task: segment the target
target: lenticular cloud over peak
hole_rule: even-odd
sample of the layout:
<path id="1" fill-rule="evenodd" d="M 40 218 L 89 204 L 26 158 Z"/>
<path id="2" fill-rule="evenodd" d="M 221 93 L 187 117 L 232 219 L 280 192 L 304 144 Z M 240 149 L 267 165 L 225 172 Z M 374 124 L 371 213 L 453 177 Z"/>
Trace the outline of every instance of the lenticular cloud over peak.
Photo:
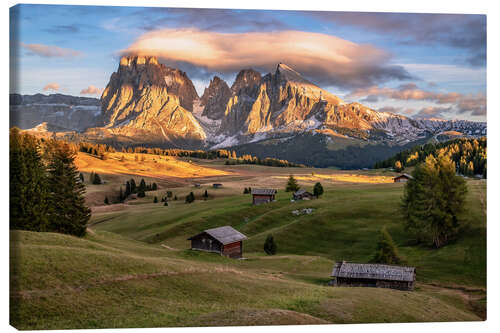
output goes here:
<path id="1" fill-rule="evenodd" d="M 344 87 L 363 87 L 386 80 L 404 80 L 412 77 L 401 67 L 388 64 L 392 55 L 372 45 L 359 44 L 326 34 L 290 30 L 275 32 L 224 33 L 190 29 L 162 29 L 143 34 L 126 49 L 121 52 L 125 54 L 154 55 L 171 64 L 186 63 L 204 70 L 222 73 L 233 73 L 249 67 L 266 71 L 272 71 L 278 63 L 283 62 L 288 64 L 315 83 Z"/>

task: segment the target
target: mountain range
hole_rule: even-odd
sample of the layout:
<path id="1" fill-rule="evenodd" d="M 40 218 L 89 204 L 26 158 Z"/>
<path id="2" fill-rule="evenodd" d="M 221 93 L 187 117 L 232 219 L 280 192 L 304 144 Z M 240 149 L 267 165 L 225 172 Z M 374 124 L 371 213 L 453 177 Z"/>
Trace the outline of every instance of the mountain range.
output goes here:
<path id="1" fill-rule="evenodd" d="M 100 99 L 60 95 L 10 95 L 11 126 L 27 129 L 46 123 L 42 128 L 60 133 L 66 131 L 86 140 L 124 145 L 144 145 L 193 149 L 211 149 L 231 147 L 240 152 L 283 158 L 296 162 L 319 166 L 360 167 L 369 166 L 371 159 L 362 157 L 377 152 L 380 160 L 396 152 L 429 139 L 447 131 L 456 131 L 469 136 L 486 135 L 486 123 L 461 120 L 415 119 L 387 112 L 379 112 L 359 103 L 347 103 L 337 96 L 312 83 L 286 64 L 277 64 L 275 72 L 264 75 L 252 69 L 242 69 L 231 86 L 217 76 L 213 77 L 200 98 L 189 76 L 185 72 L 161 64 L 155 56 L 122 56 L 117 71 L 113 73 Z M 353 161 L 345 164 L 345 154 L 352 155 Z M 316 151 L 316 155 L 311 155 L 311 150 Z"/>

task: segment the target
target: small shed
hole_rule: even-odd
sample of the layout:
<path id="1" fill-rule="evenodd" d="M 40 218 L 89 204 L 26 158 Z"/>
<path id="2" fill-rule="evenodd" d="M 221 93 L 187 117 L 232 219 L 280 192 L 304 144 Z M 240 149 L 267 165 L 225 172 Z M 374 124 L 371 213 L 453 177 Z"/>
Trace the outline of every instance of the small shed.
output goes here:
<path id="1" fill-rule="evenodd" d="M 415 267 L 396 266 L 380 264 L 367 264 L 351 263 L 343 261 L 335 264 L 333 268 L 331 285 L 338 286 L 363 287 L 368 287 L 389 288 L 403 290 L 413 290 L 416 277 L 416 271 Z"/>
<path id="2" fill-rule="evenodd" d="M 293 199 L 296 200 L 309 200 L 314 198 L 314 195 L 306 190 L 300 189 L 299 190 L 293 193 Z"/>
<path id="3" fill-rule="evenodd" d="M 406 182 L 410 179 L 412 179 L 414 178 L 410 175 L 405 173 L 393 178 L 394 182 Z"/>
<path id="4" fill-rule="evenodd" d="M 275 195 L 277 191 L 274 189 L 256 189 L 252 188 L 251 192 L 253 200 L 253 205 L 257 205 L 270 202 L 275 201 Z"/>
<path id="5" fill-rule="evenodd" d="M 221 188 L 223 185 L 220 183 L 214 183 L 212 186 L 217 189 L 217 188 Z"/>
<path id="6" fill-rule="evenodd" d="M 191 249 L 217 253 L 233 258 L 242 258 L 242 241 L 248 238 L 247 237 L 230 226 L 225 226 L 221 227 L 209 229 L 187 239 L 191 241 Z"/>

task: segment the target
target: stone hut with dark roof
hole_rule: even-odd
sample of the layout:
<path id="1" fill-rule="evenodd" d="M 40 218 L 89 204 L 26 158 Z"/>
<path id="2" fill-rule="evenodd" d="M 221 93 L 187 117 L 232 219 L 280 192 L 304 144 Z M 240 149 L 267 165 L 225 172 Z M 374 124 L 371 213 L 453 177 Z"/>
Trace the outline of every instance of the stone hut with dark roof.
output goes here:
<path id="1" fill-rule="evenodd" d="M 380 264 L 369 264 L 349 263 L 350 262 L 337 262 L 334 266 L 332 273 L 332 278 L 331 285 L 340 286 L 363 287 L 369 287 L 390 288 L 402 290 L 413 290 L 416 277 L 416 271 L 415 267 L 396 266 Z"/>
<path id="2" fill-rule="evenodd" d="M 187 239 L 191 241 L 191 249 L 218 253 L 221 255 L 227 256 L 233 258 L 242 258 L 242 241 L 248 238 L 247 237 L 230 226 L 225 226 L 221 227 L 209 229 Z"/>
<path id="3" fill-rule="evenodd" d="M 251 192 L 253 200 L 253 205 L 257 205 L 270 202 L 275 201 L 275 195 L 277 191 L 274 189 L 256 189 L 252 188 Z"/>

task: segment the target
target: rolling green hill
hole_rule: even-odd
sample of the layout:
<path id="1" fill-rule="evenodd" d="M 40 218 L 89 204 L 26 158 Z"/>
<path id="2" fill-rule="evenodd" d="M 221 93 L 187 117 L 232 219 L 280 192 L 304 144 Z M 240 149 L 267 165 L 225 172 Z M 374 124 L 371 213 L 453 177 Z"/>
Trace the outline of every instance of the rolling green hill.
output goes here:
<path id="1" fill-rule="evenodd" d="M 20 329 L 44 329 L 240 325 L 346 323 L 426 321 L 470 321 L 485 319 L 486 290 L 486 183 L 481 180 L 470 180 L 466 214 L 460 217 L 470 225 L 468 232 L 454 242 L 438 250 L 409 244 L 406 239 L 398 207 L 403 188 L 401 184 L 327 181 L 327 173 L 346 174 L 339 171 L 300 169 L 297 178 L 302 186 L 308 189 L 320 175 L 326 193 L 317 200 L 290 203 L 290 194 L 282 190 L 289 170 L 257 166 L 224 166 L 219 168 L 241 174 L 209 180 L 224 182 L 224 188 L 215 191 L 206 183 L 198 190 L 190 186 L 171 188 L 180 200 L 169 202 L 169 207 L 152 203 L 153 195 L 161 196 L 166 189 L 146 193 L 146 197 L 124 204 L 94 207 L 89 233 L 83 238 L 50 233 L 11 231 L 11 324 Z M 373 254 L 381 226 L 387 227 L 408 265 L 417 266 L 417 286 L 414 292 L 372 288 L 344 288 L 327 286 L 334 260 L 367 262 Z M 249 237 L 244 243 L 244 260 L 232 260 L 213 254 L 189 251 L 188 237 L 204 229 L 230 224 Z M 248 194 L 242 194 L 243 186 L 270 185 L 279 189 L 276 202 L 254 207 Z M 264 239 L 271 232 L 279 246 L 277 256 L 266 256 L 263 251 Z M 182 197 L 193 190 L 198 198 L 193 204 L 185 204 Z M 314 208 L 311 215 L 293 216 L 292 209 Z M 381 171 L 365 171 L 362 177 L 387 175 Z M 208 188 L 208 201 L 200 200 L 201 193 Z"/>

